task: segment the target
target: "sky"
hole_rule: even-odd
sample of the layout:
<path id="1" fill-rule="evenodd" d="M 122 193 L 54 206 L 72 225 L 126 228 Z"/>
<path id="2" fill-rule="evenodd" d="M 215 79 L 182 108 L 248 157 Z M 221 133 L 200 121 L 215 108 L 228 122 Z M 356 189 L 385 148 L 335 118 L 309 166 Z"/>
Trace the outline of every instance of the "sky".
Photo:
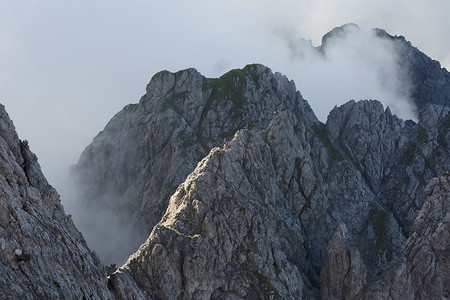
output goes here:
<path id="1" fill-rule="evenodd" d="M 450 0 L 421 1 L 417 0 L 342 1 L 322 0 L 236 0 L 218 1 L 212 0 L 166 1 L 140 0 L 118 1 L 0 0 L 0 102 L 5 105 L 21 139 L 27 139 L 31 148 L 37 155 L 43 171 L 50 183 L 59 189 L 67 175 L 69 166 L 75 164 L 82 151 L 113 116 L 125 105 L 138 102 L 152 76 L 160 70 L 177 71 L 192 66 L 208 77 L 217 77 L 233 68 L 241 68 L 250 63 L 261 63 L 293 79 L 302 94 L 322 121 L 326 121 L 327 113 L 335 106 L 352 99 L 381 98 L 382 103 L 397 106 L 393 112 L 405 118 L 414 117 L 414 108 L 407 107 L 407 83 L 395 67 L 395 56 L 381 44 L 373 44 L 367 34 L 358 35 L 338 47 L 330 49 L 328 58 L 324 60 L 304 52 L 301 38 L 311 41 L 312 45 L 319 46 L 323 35 L 335 27 L 348 23 L 357 23 L 366 34 L 372 28 L 383 28 L 393 35 L 403 35 L 415 46 L 448 69 L 450 65 L 450 19 L 447 14 L 450 10 Z M 380 76 L 387 76 L 388 80 L 380 81 Z"/>

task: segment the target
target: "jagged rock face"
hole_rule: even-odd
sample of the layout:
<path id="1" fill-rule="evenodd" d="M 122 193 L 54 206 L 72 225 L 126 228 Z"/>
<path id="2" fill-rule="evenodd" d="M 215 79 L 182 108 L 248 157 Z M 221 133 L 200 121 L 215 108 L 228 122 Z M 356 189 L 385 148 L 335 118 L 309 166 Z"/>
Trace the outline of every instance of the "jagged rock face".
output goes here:
<path id="1" fill-rule="evenodd" d="M 272 298 L 300 299 L 305 298 L 401 298 L 408 297 L 435 298 L 448 295 L 448 174 L 434 180 L 425 188 L 426 181 L 449 169 L 449 107 L 430 105 L 421 110 L 418 123 L 400 120 L 376 101 L 352 101 L 333 110 L 325 125 L 318 121 L 291 81 L 259 65 L 251 65 L 242 70 L 235 70 L 216 80 L 206 79 L 192 69 L 173 74 L 166 71 L 155 76 L 139 104 L 128 106 L 114 118 L 85 151 L 74 171 L 90 186 L 86 191 L 86 199 L 110 206 L 115 198 L 123 199 L 115 209 L 126 208 L 150 226 L 163 210 L 165 215 L 153 229 L 147 240 L 108 281 L 114 295 L 107 289 L 103 268 L 59 205 L 59 197 L 42 175 L 35 157 L 17 137 L 6 113 L 2 114 L 1 132 L 2 154 L 1 174 L 4 208 L 0 215 L 2 259 L 2 268 L 16 284 L 8 285 L 5 277 L 0 280 L 6 297 L 17 298 L 106 298 L 129 299 L 165 298 L 206 299 Z M 169 196 L 177 181 L 181 182 L 165 208 L 164 197 Z M 222 138 L 236 131 L 233 140 L 222 144 Z M 196 163 L 201 156 L 217 144 L 204 159 Z"/>
<path id="2" fill-rule="evenodd" d="M 407 126 L 404 121 L 391 114 L 389 110 L 383 111 L 382 105 L 376 101 L 366 101 L 358 103 L 351 101 L 346 104 L 333 110 L 328 117 L 327 127 L 331 141 L 345 158 L 353 163 L 360 172 L 372 191 L 382 203 L 390 208 L 402 227 L 404 233 L 408 234 L 411 225 L 425 199 L 424 189 L 426 182 L 448 169 L 449 122 L 450 122 L 449 108 L 435 105 L 429 105 L 420 112 L 418 124 Z"/>
<path id="3" fill-rule="evenodd" d="M 307 278 L 303 279 L 302 270 L 307 264 L 307 252 L 303 244 L 308 234 L 303 222 L 313 227 L 312 214 L 325 216 L 326 205 L 323 187 L 319 174 L 313 170 L 308 145 L 304 137 L 305 129 L 292 113 L 283 112 L 272 121 L 268 129 L 258 133 L 242 130 L 224 149 L 214 148 L 208 156 L 200 162 L 196 169 L 172 196 L 167 212 L 159 224 L 155 226 L 149 238 L 131 258 L 121 272 L 114 275 L 120 278 L 126 273 L 131 275 L 139 286 L 157 298 L 172 299 L 179 297 L 190 299 L 224 299 L 228 297 L 251 297 L 255 298 L 284 297 L 291 299 L 315 294 Z"/>
<path id="4" fill-rule="evenodd" d="M 321 299 L 354 299 L 362 290 L 366 282 L 366 269 L 359 252 L 355 247 L 350 250 L 346 244 L 348 240 L 348 232 L 345 224 L 341 224 L 336 231 L 329 243 L 327 251 L 327 257 L 325 266 L 322 270 L 321 275 Z"/>
<path id="5" fill-rule="evenodd" d="M 2 105 L 0 105 L 0 218 L 0 299 L 110 299 L 114 296 L 107 288 L 106 272 L 95 254 L 89 250 L 82 236 L 75 227 L 71 219 L 65 214 L 60 202 L 59 195 L 47 182 L 41 171 L 36 157 L 29 149 L 26 141 L 20 141 L 10 120 Z"/>
<path id="6" fill-rule="evenodd" d="M 337 230 L 329 244 L 327 260 L 321 274 L 321 299 L 447 299 L 450 295 L 450 210 L 450 173 L 448 172 L 441 176 L 432 179 L 426 188 L 427 198 L 411 229 L 411 234 L 404 246 L 401 258 L 384 271 L 380 278 L 368 284 L 365 279 L 365 266 L 363 261 L 359 259 L 359 252 L 353 247 L 350 251 L 347 243 L 346 227 L 343 223 Z M 356 274 L 360 276 L 350 276 Z"/>
<path id="7" fill-rule="evenodd" d="M 414 290 L 414 294 L 415 298 L 421 298 L 436 299 L 444 297 L 450 298 L 450 192 L 450 172 L 448 171 L 442 176 L 437 178 L 433 178 L 427 186 L 425 191 L 428 196 L 419 214 L 413 224 L 410 236 L 406 243 L 403 251 L 404 255 L 411 264 L 410 272 L 411 274 L 411 284 Z"/>

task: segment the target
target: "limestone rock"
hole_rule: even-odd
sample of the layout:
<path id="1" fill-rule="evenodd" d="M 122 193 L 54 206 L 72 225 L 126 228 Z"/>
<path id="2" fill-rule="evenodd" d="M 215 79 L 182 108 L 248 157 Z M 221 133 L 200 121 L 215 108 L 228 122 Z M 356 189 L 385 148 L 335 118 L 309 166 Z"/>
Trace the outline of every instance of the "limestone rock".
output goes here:
<path id="1" fill-rule="evenodd" d="M 426 188 L 427 199 L 413 224 L 410 236 L 406 243 L 403 251 L 408 260 L 411 264 L 411 283 L 414 289 L 414 298 L 441 299 L 442 296 L 447 298 L 450 297 L 450 198 L 450 172 L 447 172 L 441 176 L 432 179 Z"/>
<path id="2" fill-rule="evenodd" d="M 72 173 L 77 183 L 74 190 L 79 191 L 78 200 L 85 210 L 93 212 L 90 221 L 98 220 L 98 212 L 107 213 L 106 219 L 114 219 L 120 228 L 130 227 L 125 232 L 111 234 L 101 229 L 105 227 L 102 223 L 97 226 L 101 231 L 92 233 L 108 237 L 99 244 L 90 235 L 89 228 L 81 227 L 94 249 L 103 254 L 106 261 L 124 260 L 148 235 L 166 211 L 170 197 L 196 166 L 213 148 L 222 146 L 225 139 L 230 140 L 239 129 L 260 130 L 266 128 L 276 113 L 289 110 L 305 121 L 305 135 L 311 147 L 313 165 L 327 181 L 331 199 L 343 197 L 359 203 L 334 214 L 340 219 L 332 227 L 336 227 L 341 221 L 349 227 L 351 241 L 367 218 L 372 200 L 385 209 L 391 224 L 398 223 L 401 233 L 392 232 L 394 245 L 402 244 L 414 219 L 425 200 L 423 188 L 430 179 L 443 172 L 448 162 L 448 127 L 446 121 L 450 104 L 449 77 L 447 70 L 439 68 L 437 63 L 412 46 L 402 37 L 391 36 L 378 28 L 375 33 L 399 51 L 400 64 L 404 72 L 411 75 L 412 98 L 424 117 L 417 124 L 399 119 L 377 101 L 350 102 L 332 111 L 326 125 L 320 123 L 292 81 L 264 66 L 255 64 L 231 71 L 218 78 L 206 78 L 193 68 L 173 73 L 164 70 L 153 77 L 139 103 L 127 106 L 113 118 L 84 151 Z M 349 31 L 360 30 L 354 23 L 333 29 L 323 37 L 322 48 L 332 39 L 339 39 Z M 342 215 L 357 207 L 365 212 L 353 219 Z M 125 241 L 124 252 L 119 254 L 109 249 L 118 249 L 117 240 Z M 333 178 L 333 174 L 346 177 L 345 188 L 340 188 L 341 180 Z M 324 257 L 322 252 L 313 261 L 322 261 L 315 268 L 320 271 Z M 324 233 L 328 236 L 320 244 L 324 250 L 331 233 Z M 382 257 L 369 265 L 381 264 Z M 389 257 L 395 257 L 397 253 L 390 253 Z M 135 224 L 128 224 L 131 218 Z M 316 239 L 310 246 L 315 247 Z"/>
<path id="3" fill-rule="evenodd" d="M 349 250 L 347 245 L 348 233 L 345 224 L 341 224 L 336 231 L 328 246 L 326 263 L 321 273 L 321 299 L 356 299 L 356 297 L 362 290 L 366 283 L 366 271 L 365 266 L 360 256 L 359 251 L 355 248 Z"/>

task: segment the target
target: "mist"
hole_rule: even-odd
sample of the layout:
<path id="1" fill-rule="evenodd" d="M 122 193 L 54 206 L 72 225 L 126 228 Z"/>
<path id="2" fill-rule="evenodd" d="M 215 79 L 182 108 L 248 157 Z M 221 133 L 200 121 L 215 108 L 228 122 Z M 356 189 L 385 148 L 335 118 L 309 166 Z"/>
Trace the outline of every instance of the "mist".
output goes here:
<path id="1" fill-rule="evenodd" d="M 317 116 L 321 121 L 325 122 L 329 111 L 336 105 L 342 104 L 350 100 L 373 99 L 381 101 L 385 107 L 389 106 L 394 113 L 401 118 L 417 120 L 417 112 L 414 103 L 410 97 L 410 81 L 407 70 L 400 68 L 399 62 L 400 58 L 394 43 L 390 40 L 378 37 L 374 30 L 361 29 L 356 24 L 349 24 L 335 31 L 340 33 L 327 39 L 326 44 L 316 47 L 304 39 L 292 36 L 289 32 L 277 31 L 279 38 L 283 40 L 289 48 L 291 60 L 289 75 L 294 78 L 298 88 L 311 105 Z"/>
<path id="2" fill-rule="evenodd" d="M 106 194 L 101 197 L 92 198 L 86 197 L 85 186 L 79 185 L 73 176 L 65 180 L 59 192 L 64 196 L 63 201 L 65 212 L 71 214 L 72 218 L 78 229 L 83 235 L 90 249 L 96 252 L 104 264 L 117 264 L 117 266 L 123 265 L 129 256 L 137 250 L 142 243 L 144 243 L 150 232 L 148 228 L 142 228 L 133 222 L 133 215 L 126 213 L 126 208 L 118 210 L 110 205 L 112 202 L 121 203 L 116 195 Z"/>
<path id="3" fill-rule="evenodd" d="M 49 181 L 60 193 L 66 212 L 73 214 L 77 227 L 81 230 L 91 246 L 97 243 L 107 249 L 113 248 L 100 237 L 88 231 L 93 228 L 100 228 L 113 234 L 127 225 L 113 222 L 118 219 L 108 212 L 108 206 L 82 207 L 67 179 L 69 167 L 75 164 L 82 151 L 92 139 L 121 108 L 130 103 L 137 103 L 145 91 L 145 87 L 154 74 L 164 69 L 175 72 L 192 66 L 208 77 L 217 77 L 234 68 L 241 68 L 250 63 L 261 63 L 295 81 L 297 88 L 308 101 L 319 119 L 324 122 L 330 110 L 352 99 L 378 99 L 401 118 L 415 118 L 415 107 L 409 103 L 409 82 L 404 70 L 398 68 L 398 54 L 390 42 L 375 37 L 370 28 L 382 28 L 394 35 L 403 35 L 422 51 L 441 62 L 446 67 L 450 66 L 448 30 L 450 21 L 446 14 L 450 9 L 448 0 L 440 0 L 433 2 L 400 0 L 395 3 L 384 1 L 371 3 L 349 0 L 339 3 L 327 0 L 312 1 L 282 0 L 217 1 L 195 0 L 187 2 L 171 1 L 152 1 L 64 2 L 52 0 L 8 0 L 0 2 L 0 97 L 16 127 L 20 138 L 29 140 L 30 149 L 38 155 L 43 172 Z M 357 23 L 361 29 L 349 29 L 346 34 L 330 41 L 319 51 L 322 36 L 333 28 L 351 22 Z M 88 215 L 97 216 L 95 224 L 87 220 Z M 112 255 L 99 253 L 109 263 Z"/>

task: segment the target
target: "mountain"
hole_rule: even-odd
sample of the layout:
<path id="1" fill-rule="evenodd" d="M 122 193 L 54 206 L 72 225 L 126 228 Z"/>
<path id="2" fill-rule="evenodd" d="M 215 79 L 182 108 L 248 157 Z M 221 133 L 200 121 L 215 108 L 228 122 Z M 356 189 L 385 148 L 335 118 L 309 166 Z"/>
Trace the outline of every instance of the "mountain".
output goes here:
<path id="1" fill-rule="evenodd" d="M 91 250 L 61 206 L 57 192 L 48 184 L 26 141 L 20 141 L 4 109 L 0 106 L 0 173 L 2 210 L 0 216 L 1 254 L 0 298 L 11 299 L 57 298 L 82 299 L 378 299 L 449 298 L 450 274 L 450 211 L 450 109 L 448 83 L 432 76 L 416 82 L 417 99 L 424 102 L 419 111 L 418 123 L 400 119 L 376 100 L 350 101 L 332 110 L 325 124 L 319 121 L 292 81 L 262 65 L 254 64 L 228 72 L 219 78 L 206 78 L 193 68 L 173 73 L 164 71 L 154 75 L 139 103 L 128 105 L 113 118 L 84 151 L 71 172 L 84 214 L 101 226 L 99 232 L 85 232 L 93 223 L 79 224 L 89 243 L 108 261 L 135 251 L 121 267 L 111 274 Z M 392 40 L 411 52 L 409 66 L 422 55 L 425 68 L 434 62 L 408 45 L 401 37 L 392 37 L 377 30 L 381 38 Z M 446 69 L 439 69 L 445 80 Z M 326 39 L 337 35 L 332 31 Z"/>

